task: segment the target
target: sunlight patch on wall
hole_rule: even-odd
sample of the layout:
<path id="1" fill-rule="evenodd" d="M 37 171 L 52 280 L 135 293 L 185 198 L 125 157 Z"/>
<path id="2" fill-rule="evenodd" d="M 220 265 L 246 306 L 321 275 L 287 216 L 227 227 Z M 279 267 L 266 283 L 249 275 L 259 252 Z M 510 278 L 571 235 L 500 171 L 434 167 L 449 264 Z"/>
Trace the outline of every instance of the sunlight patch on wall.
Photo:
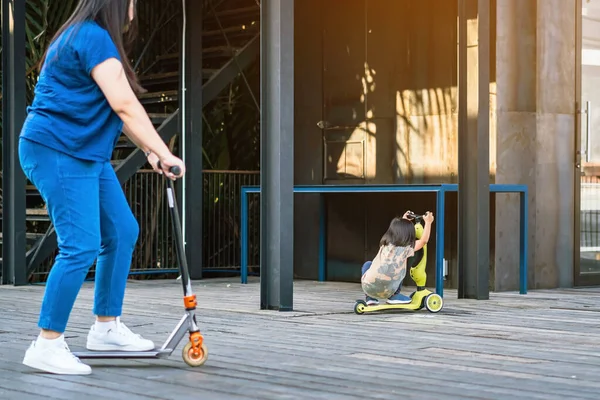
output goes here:
<path id="1" fill-rule="evenodd" d="M 376 123 L 363 121 L 353 130 L 348 139 L 344 144 L 344 148 L 337 162 L 336 168 L 338 174 L 353 177 L 371 179 L 375 178 L 375 168 L 369 168 L 368 160 L 375 160 L 376 156 L 376 138 L 377 128 Z"/>
<path id="2" fill-rule="evenodd" d="M 457 172 L 457 87 L 428 89 L 396 91 L 396 148 L 395 152 L 396 174 L 397 180 L 415 183 L 425 181 L 430 181 L 455 176 Z"/>
<path id="3" fill-rule="evenodd" d="M 376 162 L 377 152 L 376 139 L 377 127 L 376 122 L 372 120 L 375 116 L 373 110 L 369 109 L 365 111 L 366 120 L 360 121 L 343 142 L 337 141 L 328 141 L 327 146 L 331 149 L 333 154 L 335 151 L 334 146 L 342 146 L 339 157 L 337 161 L 328 155 L 328 163 L 336 162 L 336 170 L 335 172 L 339 177 L 365 179 L 367 180 L 376 178 Z M 375 78 L 376 72 L 366 61 L 364 64 L 364 73 L 362 77 L 357 75 L 357 80 L 361 81 L 361 89 L 360 102 L 365 105 L 369 94 L 375 92 L 376 88 Z"/>

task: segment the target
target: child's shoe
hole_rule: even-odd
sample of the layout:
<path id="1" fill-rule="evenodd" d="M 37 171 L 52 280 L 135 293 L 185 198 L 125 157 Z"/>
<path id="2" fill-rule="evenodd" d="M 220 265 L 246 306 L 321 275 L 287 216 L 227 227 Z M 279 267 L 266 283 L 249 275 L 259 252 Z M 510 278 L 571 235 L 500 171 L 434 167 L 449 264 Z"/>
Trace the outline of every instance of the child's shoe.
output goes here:
<path id="1" fill-rule="evenodd" d="M 370 296 L 366 296 L 366 302 L 367 306 L 372 306 L 379 305 L 379 300 L 371 297 Z"/>
<path id="2" fill-rule="evenodd" d="M 388 304 L 407 304 L 411 303 L 412 299 L 409 297 L 399 293 L 397 293 L 390 298 L 386 300 Z"/>

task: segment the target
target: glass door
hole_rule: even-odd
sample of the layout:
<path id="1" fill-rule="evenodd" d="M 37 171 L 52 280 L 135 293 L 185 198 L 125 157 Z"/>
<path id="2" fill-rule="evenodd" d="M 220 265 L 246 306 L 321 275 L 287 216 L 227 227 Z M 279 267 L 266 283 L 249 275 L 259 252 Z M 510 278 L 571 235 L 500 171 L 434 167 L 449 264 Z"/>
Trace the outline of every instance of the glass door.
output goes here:
<path id="1" fill-rule="evenodd" d="M 580 51 L 579 56 L 579 72 L 577 88 L 579 100 L 579 160 L 576 171 L 576 180 L 579 187 L 578 194 L 579 211 L 580 215 L 577 233 L 579 234 L 578 259 L 575 259 L 575 284 L 579 286 L 600 285 L 600 0 L 579 0 L 581 10 L 577 33 Z"/>

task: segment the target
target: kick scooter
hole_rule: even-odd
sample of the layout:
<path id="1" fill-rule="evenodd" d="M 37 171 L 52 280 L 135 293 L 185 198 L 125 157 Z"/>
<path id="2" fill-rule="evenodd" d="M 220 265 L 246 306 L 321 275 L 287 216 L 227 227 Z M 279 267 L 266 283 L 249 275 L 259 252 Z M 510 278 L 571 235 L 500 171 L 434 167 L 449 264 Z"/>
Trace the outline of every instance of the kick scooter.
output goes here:
<path id="1" fill-rule="evenodd" d="M 440 295 L 432 292 L 425 288 L 426 280 L 427 276 L 425 271 L 427 260 L 427 245 L 425 244 L 423 248 L 416 252 L 413 258 L 413 265 L 410 269 L 410 275 L 417 286 L 417 290 L 410 295 L 412 302 L 405 304 L 391 304 L 367 305 L 365 301 L 361 300 L 356 300 L 354 307 L 354 313 L 361 314 L 370 312 L 403 309 L 415 311 L 420 310 L 424 307 L 432 313 L 438 313 L 443 307 L 443 300 Z M 422 237 L 424 227 L 421 223 L 423 216 L 419 216 L 413 213 L 411 213 L 407 216 L 415 222 L 415 237 L 418 239 Z"/>
<path id="2" fill-rule="evenodd" d="M 185 314 L 160 349 L 149 351 L 130 352 L 124 351 L 95 351 L 75 352 L 74 354 L 81 359 L 157 359 L 169 357 L 187 333 L 189 333 L 189 341 L 184 347 L 182 351 L 183 360 L 190 366 L 195 367 L 203 365 L 208 357 L 208 351 L 196 321 L 195 312 L 197 304 L 196 297 L 192 290 L 186 258 L 184 253 L 183 238 L 180 219 L 175 196 L 174 182 L 167 178 L 167 195 L 168 205 L 172 219 L 176 246 L 176 253 L 183 287 Z M 177 176 L 181 172 L 179 167 L 171 167 L 170 172 Z"/>

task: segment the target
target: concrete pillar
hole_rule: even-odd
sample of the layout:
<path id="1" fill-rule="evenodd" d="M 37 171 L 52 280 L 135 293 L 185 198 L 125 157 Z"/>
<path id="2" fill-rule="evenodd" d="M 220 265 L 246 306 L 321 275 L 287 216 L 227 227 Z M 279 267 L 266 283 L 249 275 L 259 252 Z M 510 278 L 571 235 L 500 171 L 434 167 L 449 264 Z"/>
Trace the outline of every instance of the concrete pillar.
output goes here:
<path id="1" fill-rule="evenodd" d="M 458 142 L 459 168 L 458 212 L 459 219 L 458 232 L 458 261 L 459 275 L 458 298 L 489 299 L 489 238 L 488 234 L 489 230 L 489 104 L 490 69 L 489 17 L 490 0 L 459 0 L 459 138 Z"/>
<path id="2" fill-rule="evenodd" d="M 294 149 L 294 1 L 277 1 L 262 2 L 261 7 L 261 193 L 260 233 L 261 309 L 273 309 L 281 311 L 291 311 L 293 307 L 293 225 L 294 195 L 293 191 Z"/>
<path id="3" fill-rule="evenodd" d="M 574 169 L 576 68 L 575 62 L 576 20 L 576 2 L 561 0 L 537 0 L 537 91 L 536 182 L 535 277 L 536 287 L 567 287 L 573 285 L 573 257 L 574 235 L 573 228 L 574 206 Z"/>
<path id="4" fill-rule="evenodd" d="M 495 182 L 528 184 L 530 190 L 529 225 L 530 230 L 529 275 L 530 287 L 536 288 L 567 287 L 573 285 L 573 256 L 574 234 L 573 228 L 574 200 L 575 89 L 576 66 L 575 61 L 576 11 L 575 2 L 560 0 L 497 0 L 497 100 L 497 168 Z M 518 199 L 512 195 L 497 195 L 496 211 L 495 290 L 516 290 L 518 286 Z"/>
<path id="5" fill-rule="evenodd" d="M 536 135 L 537 129 L 536 76 L 537 0 L 497 0 L 496 78 L 496 157 L 497 161 L 495 183 L 502 184 L 526 184 L 529 188 L 529 233 L 529 282 L 535 282 L 535 237 L 536 215 L 535 203 L 536 187 Z M 515 194 L 497 194 L 496 198 L 494 280 L 494 291 L 517 290 L 519 281 L 519 220 L 514 217 L 519 215 L 519 196 Z"/>

